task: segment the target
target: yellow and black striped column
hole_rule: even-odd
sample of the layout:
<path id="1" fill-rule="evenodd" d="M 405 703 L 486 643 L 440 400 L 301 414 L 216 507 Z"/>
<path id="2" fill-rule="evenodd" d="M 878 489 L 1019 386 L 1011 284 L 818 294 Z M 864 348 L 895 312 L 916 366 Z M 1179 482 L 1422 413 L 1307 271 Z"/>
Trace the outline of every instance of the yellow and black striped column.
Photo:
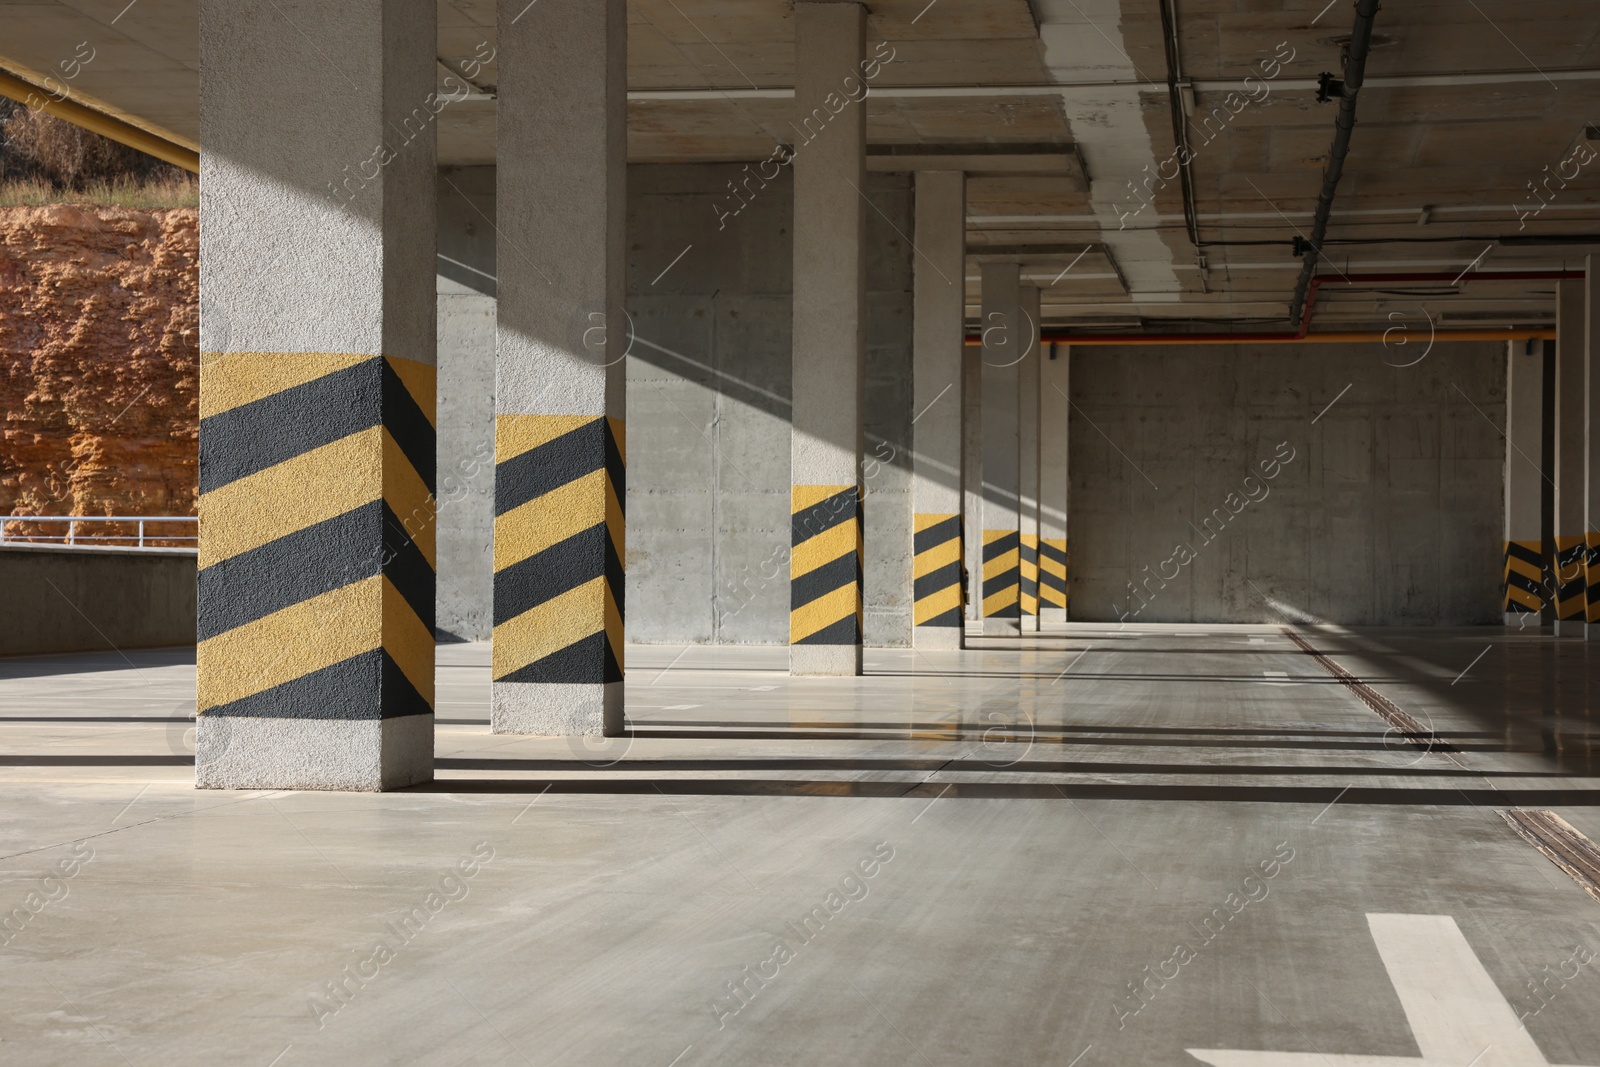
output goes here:
<path id="1" fill-rule="evenodd" d="M 494 684 L 494 725 L 497 732 L 556 734 L 598 732 L 575 728 L 611 719 L 612 734 L 621 728 L 625 531 L 624 427 L 620 420 L 574 416 L 501 415 L 496 418 L 496 457 L 492 676 Z"/>
<path id="2" fill-rule="evenodd" d="M 1039 547 L 1039 566 L 1038 583 L 1041 614 L 1047 609 L 1059 609 L 1064 613 L 1067 607 L 1067 567 L 1068 563 L 1066 538 L 1042 538 Z"/>
<path id="3" fill-rule="evenodd" d="M 201 373 L 197 777 L 200 786 L 274 788 L 381 788 L 431 779 L 435 571 L 435 368 L 412 360 L 357 355 L 232 353 L 208 357 Z M 380 759 L 388 735 L 399 732 L 426 751 L 426 758 L 396 767 Z"/>
<path id="4" fill-rule="evenodd" d="M 1036 620 L 1039 613 L 1040 602 L 1039 589 L 1039 548 L 1037 534 L 1022 534 L 1020 538 L 1019 573 L 1019 614 L 1026 620 Z M 1030 629 L 1038 629 L 1034 627 L 1024 627 Z"/>
<path id="5" fill-rule="evenodd" d="M 1587 563 L 1586 537 L 1576 536 L 1558 536 L 1556 538 L 1555 573 L 1555 598 L 1556 618 L 1558 622 L 1580 624 L 1585 622 L 1587 617 L 1586 567 Z"/>
<path id="6" fill-rule="evenodd" d="M 1019 617 L 1021 573 L 1019 543 L 1019 533 L 1015 530 L 985 530 L 983 537 L 983 619 L 1015 620 Z"/>
<path id="7" fill-rule="evenodd" d="M 1505 542 L 1503 614 L 1507 616 L 1531 615 L 1538 616 L 1543 606 L 1542 546 L 1540 540 L 1524 541 Z"/>
<path id="8" fill-rule="evenodd" d="M 796 485 L 792 487 L 791 578 L 791 672 L 797 674 L 839 675 L 859 673 L 863 622 L 862 557 L 862 531 L 859 487 L 852 485 Z"/>
<path id="9" fill-rule="evenodd" d="M 1586 536 L 1585 575 L 1586 622 L 1591 628 L 1600 624 L 1600 532 L 1591 532 Z M 1586 635 L 1596 632 L 1593 630 L 1586 630 Z"/>
<path id="10" fill-rule="evenodd" d="M 961 516 L 957 514 L 916 514 L 914 518 L 913 546 L 914 626 L 954 631 L 956 639 L 949 647 L 960 648 L 959 636 L 963 628 L 962 567 L 961 563 L 962 533 Z"/>

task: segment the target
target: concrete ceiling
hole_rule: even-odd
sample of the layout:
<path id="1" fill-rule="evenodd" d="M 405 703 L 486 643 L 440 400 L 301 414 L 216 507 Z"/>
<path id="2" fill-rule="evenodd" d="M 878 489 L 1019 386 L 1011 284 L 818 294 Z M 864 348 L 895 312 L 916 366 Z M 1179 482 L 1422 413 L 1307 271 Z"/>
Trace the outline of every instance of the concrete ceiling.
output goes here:
<path id="1" fill-rule="evenodd" d="M 1177 27 L 1178 78 L 1192 85 L 1186 124 L 1200 249 L 1189 240 L 1179 182 L 1169 181 L 1140 196 L 1138 183 L 1170 165 L 1175 143 L 1160 0 L 872 0 L 868 37 L 894 47 L 867 107 L 873 169 L 927 164 L 904 154 L 919 145 L 971 166 L 969 300 L 976 305 L 977 253 L 989 246 L 1013 257 L 1027 245 L 1023 276 L 1042 285 L 1047 322 L 1146 327 L 1199 319 L 1265 328 L 1283 327 L 1300 264 L 1287 242 L 1310 229 L 1336 109 L 1314 102 L 1317 73 L 1338 70 L 1353 13 L 1346 0 L 1170 0 Z M 1354 140 L 1328 230 L 1332 242 L 1326 249 L 1322 272 L 1467 272 L 1457 285 L 1427 284 L 1427 307 L 1450 325 L 1543 324 L 1553 315 L 1552 284 L 1474 280 L 1482 270 L 1573 268 L 1600 245 L 1499 243 L 1496 238 L 1600 233 L 1600 159 L 1579 168 L 1600 76 L 1600 16 L 1591 0 L 1520 0 L 1514 9 L 1459 0 L 1410 0 L 1381 8 Z M 629 158 L 642 162 L 753 160 L 786 140 L 793 80 L 793 15 L 789 0 L 629 0 Z M 196 1 L 187 0 L 0 0 L 0 65 L 38 83 L 52 74 L 79 100 L 193 147 L 198 137 Z M 488 163 L 494 159 L 496 67 L 492 59 L 475 70 L 473 94 L 439 114 L 440 159 L 449 165 Z M 439 82 L 495 51 L 495 0 L 439 0 Z M 1416 312 L 1424 290 L 1409 284 L 1328 286 L 1319 299 L 1317 329 L 1346 328 Z M 61 64 L 83 53 L 82 41 L 95 51 L 69 81 Z"/>

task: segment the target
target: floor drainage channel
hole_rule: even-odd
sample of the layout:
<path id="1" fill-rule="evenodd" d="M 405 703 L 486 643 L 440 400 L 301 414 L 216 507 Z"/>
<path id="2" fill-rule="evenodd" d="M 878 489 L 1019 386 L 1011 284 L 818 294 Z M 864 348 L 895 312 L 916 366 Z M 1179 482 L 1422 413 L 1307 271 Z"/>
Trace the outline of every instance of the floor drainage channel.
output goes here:
<path id="1" fill-rule="evenodd" d="M 1285 626 L 1282 632 L 1303 651 L 1314 658 L 1329 674 L 1352 691 L 1363 703 L 1387 722 L 1409 742 L 1424 746 L 1432 751 L 1451 752 L 1453 748 L 1439 740 L 1432 730 L 1404 711 L 1368 684 L 1346 670 L 1303 638 L 1294 628 Z"/>
<path id="2" fill-rule="evenodd" d="M 1542 853 L 1565 872 L 1596 900 L 1600 900 L 1600 848 L 1555 812 L 1547 810 L 1510 809 L 1497 812 L 1516 833 Z"/>

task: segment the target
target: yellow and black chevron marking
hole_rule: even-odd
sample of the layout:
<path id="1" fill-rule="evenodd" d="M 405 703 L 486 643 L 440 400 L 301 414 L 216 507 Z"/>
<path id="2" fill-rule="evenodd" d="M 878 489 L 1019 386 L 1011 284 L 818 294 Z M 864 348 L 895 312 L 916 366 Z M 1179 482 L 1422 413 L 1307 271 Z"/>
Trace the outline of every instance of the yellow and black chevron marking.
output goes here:
<path id="1" fill-rule="evenodd" d="M 1542 544 L 1539 540 L 1505 542 L 1504 580 L 1505 590 L 1503 614 L 1537 614 L 1543 606 L 1542 573 Z"/>
<path id="2" fill-rule="evenodd" d="M 604 684 L 623 680 L 625 433 L 621 420 L 588 416 L 497 415 L 496 452 L 492 674 L 494 681 L 581 684 Z"/>
<path id="3" fill-rule="evenodd" d="M 962 627 L 962 516 L 954 514 L 919 513 L 914 516 L 914 624 L 918 626 Z"/>
<path id="4" fill-rule="evenodd" d="M 1037 616 L 1039 612 L 1039 540 L 1037 534 L 1022 534 L 1020 540 L 1019 595 L 1019 604 L 1020 614 L 1026 616 Z"/>
<path id="5" fill-rule="evenodd" d="M 1600 533 L 1591 532 L 1586 535 L 1585 573 L 1586 595 L 1586 622 L 1600 624 Z"/>
<path id="6" fill-rule="evenodd" d="M 435 508 L 435 367 L 406 359 L 325 353 L 236 353 L 207 358 L 201 385 L 198 611 L 198 705 L 200 714 L 334 720 L 368 720 L 431 713 L 434 694 Z"/>
<path id="7" fill-rule="evenodd" d="M 860 494 L 855 485 L 793 485 L 791 503 L 791 644 L 858 645 L 862 638 L 862 544 Z"/>
<path id="8" fill-rule="evenodd" d="M 982 617 L 987 618 L 1015 618 L 1019 616 L 1020 557 L 1019 546 L 1019 530 L 985 530 L 983 534 L 983 546 Z"/>
<path id="9" fill-rule="evenodd" d="M 1067 539 L 1041 538 L 1039 548 L 1039 597 L 1042 607 L 1067 608 Z"/>
<path id="10" fill-rule="evenodd" d="M 1587 555 L 1584 537 L 1558 536 L 1556 540 L 1556 617 L 1562 621 L 1573 620 L 1582 621 L 1586 618 L 1585 560 Z"/>

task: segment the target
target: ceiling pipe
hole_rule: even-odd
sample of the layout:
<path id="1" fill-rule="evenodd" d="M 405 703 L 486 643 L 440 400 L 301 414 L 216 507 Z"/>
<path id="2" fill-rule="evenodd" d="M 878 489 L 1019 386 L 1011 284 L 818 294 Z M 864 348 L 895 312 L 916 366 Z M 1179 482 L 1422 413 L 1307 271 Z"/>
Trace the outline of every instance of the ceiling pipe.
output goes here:
<path id="1" fill-rule="evenodd" d="M 1411 282 L 1437 282 L 1458 283 L 1469 273 L 1415 272 L 1379 272 L 1351 274 L 1322 274 L 1312 277 L 1298 329 L 1292 332 L 1123 333 L 1091 334 L 1041 330 L 1041 342 L 1101 346 L 1186 344 L 1205 345 L 1312 343 L 1385 342 L 1396 327 L 1381 331 L 1309 332 L 1319 292 L 1324 285 Z M 1486 328 L 1478 329 L 1434 331 L 1431 336 L 1436 341 L 1555 339 L 1555 331 L 1548 328 Z M 1576 270 L 1544 271 L 1506 271 L 1470 272 L 1474 281 L 1526 281 L 1584 279 L 1587 274 Z M 968 346 L 981 345 L 981 335 L 971 334 L 964 339 Z"/>
<path id="2" fill-rule="evenodd" d="M 193 173 L 199 173 L 199 156 L 198 152 L 105 113 L 61 97 L 5 71 L 0 69 L 0 96 L 4 96 L 45 112 L 122 144 Z"/>
<path id="3" fill-rule="evenodd" d="M 1303 266 L 1290 309 L 1291 321 L 1300 321 L 1309 299 L 1309 290 L 1320 256 L 1321 246 L 1326 237 L 1334 198 L 1348 152 L 1356 120 L 1357 97 L 1364 81 L 1366 59 L 1370 51 L 1374 19 L 1380 0 L 1358 0 L 1354 22 L 1343 71 L 1343 80 L 1339 85 L 1339 109 L 1332 143 Z"/>

